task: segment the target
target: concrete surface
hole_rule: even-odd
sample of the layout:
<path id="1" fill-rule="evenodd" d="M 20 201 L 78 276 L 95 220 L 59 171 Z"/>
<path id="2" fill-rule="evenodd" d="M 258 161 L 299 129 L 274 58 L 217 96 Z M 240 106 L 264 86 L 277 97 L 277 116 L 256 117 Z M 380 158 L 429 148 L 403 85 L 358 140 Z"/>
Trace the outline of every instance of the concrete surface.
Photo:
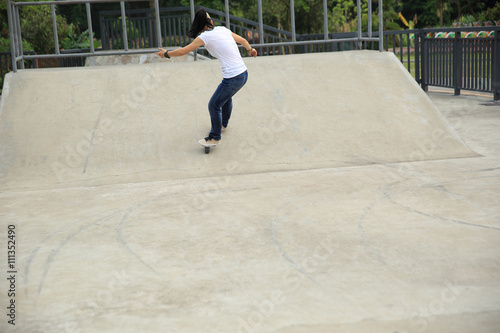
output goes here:
<path id="1" fill-rule="evenodd" d="M 23 71 L 7 78 L 0 113 L 1 176 L 0 209 L 0 237 L 6 241 L 9 224 L 16 227 L 15 297 L 8 296 L 9 284 L 5 277 L 0 289 L 0 304 L 7 314 L 10 300 L 15 299 L 16 326 L 9 325 L 7 315 L 0 323 L 1 332 L 391 332 L 500 332 L 500 251 L 499 246 L 500 106 L 486 97 L 421 92 L 391 53 L 349 52 L 334 54 L 247 59 L 251 79 L 235 100 L 234 116 L 222 144 L 206 156 L 196 142 L 208 128 L 208 116 L 204 106 L 219 79 L 217 62 L 162 64 L 77 70 Z M 0 270 L 8 277 L 6 246 L 1 251 Z"/>

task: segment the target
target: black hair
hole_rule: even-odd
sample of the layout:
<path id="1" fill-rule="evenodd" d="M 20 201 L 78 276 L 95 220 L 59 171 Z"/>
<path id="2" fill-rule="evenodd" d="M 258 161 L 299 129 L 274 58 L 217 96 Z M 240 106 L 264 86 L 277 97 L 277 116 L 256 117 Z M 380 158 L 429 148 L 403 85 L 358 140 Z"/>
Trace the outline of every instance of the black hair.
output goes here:
<path id="1" fill-rule="evenodd" d="M 213 28 L 213 25 L 211 19 L 207 17 L 207 12 L 203 9 L 199 9 L 196 13 L 193 21 L 189 31 L 188 32 L 188 36 L 191 38 L 195 38 L 204 30 L 205 26 L 208 26 L 209 28 Z"/>

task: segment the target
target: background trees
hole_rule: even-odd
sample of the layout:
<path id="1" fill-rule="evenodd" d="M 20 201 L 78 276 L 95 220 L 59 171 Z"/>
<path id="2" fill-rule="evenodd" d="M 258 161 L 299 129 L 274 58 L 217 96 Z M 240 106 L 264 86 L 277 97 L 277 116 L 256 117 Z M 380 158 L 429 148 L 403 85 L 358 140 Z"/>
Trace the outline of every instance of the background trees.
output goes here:
<path id="1" fill-rule="evenodd" d="M 417 24 L 414 26 L 418 28 L 429 27 L 453 26 L 451 24 L 460 22 L 464 24 L 468 24 L 472 22 L 480 22 L 500 20 L 500 17 L 488 16 L 488 8 L 491 12 L 494 7 L 500 12 L 500 2 L 497 0 L 414 0 L 410 1 L 401 1 L 402 5 L 402 12 L 404 16 L 411 18 L 417 16 Z"/>

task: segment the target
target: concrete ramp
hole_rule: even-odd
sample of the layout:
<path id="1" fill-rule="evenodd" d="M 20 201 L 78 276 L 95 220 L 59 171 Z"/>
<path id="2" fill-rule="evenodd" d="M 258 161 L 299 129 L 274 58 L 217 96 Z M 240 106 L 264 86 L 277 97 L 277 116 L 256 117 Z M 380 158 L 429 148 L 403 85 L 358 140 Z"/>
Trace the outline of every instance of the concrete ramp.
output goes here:
<path id="1" fill-rule="evenodd" d="M 6 77 L 0 117 L 0 186 L 6 189 L 26 187 L 62 187 L 191 178 L 321 168 L 356 166 L 369 164 L 468 157 L 477 156 L 461 140 L 393 54 L 367 51 L 253 58 L 245 58 L 249 71 L 249 81 L 234 99 L 233 116 L 220 146 L 206 156 L 196 141 L 205 136 L 210 127 L 207 103 L 221 78 L 218 61 L 201 61 L 194 63 L 161 63 L 130 66 L 45 70 L 24 70 Z"/>

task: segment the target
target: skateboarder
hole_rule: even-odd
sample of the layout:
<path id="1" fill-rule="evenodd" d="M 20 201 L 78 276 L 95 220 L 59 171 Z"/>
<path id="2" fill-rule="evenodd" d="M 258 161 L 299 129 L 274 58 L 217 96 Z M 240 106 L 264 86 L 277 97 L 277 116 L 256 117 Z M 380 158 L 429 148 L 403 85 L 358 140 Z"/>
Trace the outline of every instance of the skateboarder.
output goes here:
<path id="1" fill-rule="evenodd" d="M 198 47 L 205 46 L 211 55 L 220 60 L 223 79 L 211 98 L 208 105 L 211 121 L 211 129 L 209 135 L 205 138 L 198 142 L 205 147 L 212 147 L 219 144 L 221 140 L 221 130 L 227 128 L 232 110 L 232 98 L 243 86 L 247 81 L 248 76 L 247 69 L 238 50 L 237 43 L 242 44 L 251 56 L 256 57 L 258 52 L 251 47 L 247 40 L 222 26 L 214 27 L 213 21 L 205 10 L 199 9 L 196 14 L 189 31 L 188 36 L 195 39 L 188 46 L 174 50 L 167 50 L 160 48 L 156 54 L 163 58 L 167 58 L 181 56 L 197 49 Z"/>

